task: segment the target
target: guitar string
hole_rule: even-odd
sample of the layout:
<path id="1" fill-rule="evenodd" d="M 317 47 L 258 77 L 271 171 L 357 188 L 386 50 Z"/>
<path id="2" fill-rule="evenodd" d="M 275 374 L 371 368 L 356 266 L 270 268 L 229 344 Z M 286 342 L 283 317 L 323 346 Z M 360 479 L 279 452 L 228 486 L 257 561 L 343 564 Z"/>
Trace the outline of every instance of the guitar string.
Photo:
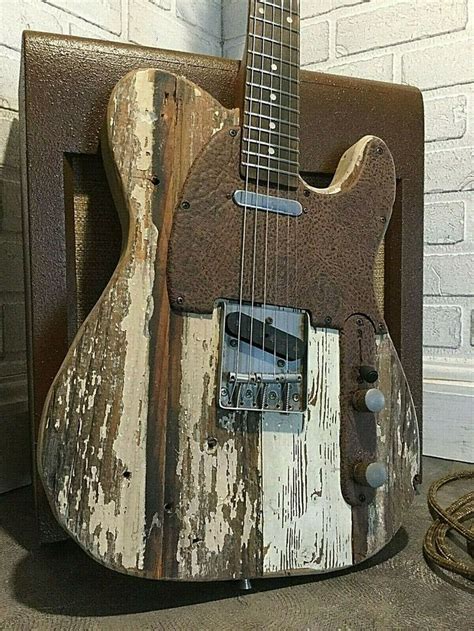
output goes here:
<path id="1" fill-rule="evenodd" d="M 239 392 L 238 379 L 240 364 L 241 336 L 242 330 L 243 294 L 245 267 L 246 236 L 247 226 L 249 180 L 250 170 L 250 159 L 245 159 L 245 179 L 244 198 L 242 228 L 241 251 L 241 259 L 238 320 L 237 342 L 236 353 L 236 382 L 231 396 L 233 397 L 235 389 L 237 390 L 237 396 L 236 407 L 239 408 Z M 252 35 L 252 5 L 250 5 L 249 14 L 249 19 L 247 55 L 247 68 L 250 56 L 251 58 L 250 85 L 249 94 L 247 97 L 247 85 L 248 71 L 245 72 L 245 79 L 246 83 L 245 87 L 244 110 L 247 110 L 247 102 L 249 103 L 248 108 L 248 112 L 252 111 L 251 101 L 248 100 L 248 96 L 253 99 L 253 88 L 255 68 L 255 36 L 253 36 L 253 43 L 251 43 Z M 252 126 L 252 114 L 245 115 L 250 122 L 250 126 Z M 242 140 L 242 145 L 245 149 L 245 142 L 249 142 Z M 254 11 L 254 26 L 256 21 Z M 245 135 L 245 129 L 242 134 Z"/>
<path id="2" fill-rule="evenodd" d="M 265 372 L 265 346 L 267 318 L 266 312 L 267 302 L 267 286 L 268 252 L 269 207 L 270 187 L 270 170 L 267 174 L 266 199 L 265 235 L 264 256 L 264 272 L 263 313 L 262 364 L 261 372 Z M 270 55 L 273 60 L 274 54 L 275 24 L 275 5 L 271 4 L 271 51 Z M 272 134 L 273 110 L 273 105 L 270 98 L 270 104 L 269 113 L 270 119 L 268 123 L 268 135 L 269 155 L 273 155 L 270 152 Z M 270 79 L 270 85 L 269 89 L 270 95 L 273 91 L 273 85 L 274 75 L 271 67 Z M 262 30 L 263 34 L 266 35 L 267 26 L 267 22 L 264 20 Z M 264 86 L 264 75 L 262 71 L 261 85 Z M 265 406 L 265 400 L 262 395 L 262 405 Z M 262 56 L 261 67 L 263 70 L 263 58 Z M 263 86 L 261 92 L 261 98 L 263 95 Z M 275 370 L 275 364 L 273 363 L 274 372 Z"/>
<path id="3" fill-rule="evenodd" d="M 299 125 L 299 110 L 300 70 L 300 57 L 299 53 L 300 47 L 300 21 L 299 0 L 295 0 L 295 16 L 292 15 L 292 0 L 290 0 L 290 18 L 293 20 L 290 24 L 289 38 L 290 50 L 290 73 L 291 85 L 295 86 L 296 103 L 297 117 L 296 121 Z M 297 215 L 294 219 L 294 267 L 293 298 L 294 308 L 297 308 L 297 301 L 299 293 L 298 262 L 298 230 L 300 218 Z M 299 185 L 299 129 L 298 128 L 296 162 L 297 160 L 296 173 L 296 184 Z M 295 366 L 298 371 L 298 345 L 296 341 L 295 346 Z M 295 60 L 293 56 L 293 50 L 295 50 Z M 296 40 L 294 43 L 293 34 Z"/>
<path id="4" fill-rule="evenodd" d="M 256 154 L 256 177 L 254 215 L 253 249 L 252 258 L 252 278 L 251 301 L 250 342 L 250 350 L 248 366 L 248 380 L 250 383 L 252 374 L 254 351 L 253 337 L 254 323 L 255 290 L 256 274 L 257 244 L 258 226 L 258 203 L 260 172 L 260 164 L 262 145 L 261 137 L 262 119 L 262 98 L 258 99 L 258 117 L 259 121 L 258 128 L 258 136 Z M 255 54 L 257 36 L 256 32 L 257 28 L 257 14 L 260 10 L 257 6 L 259 2 L 255 3 L 253 34 L 253 50 Z M 263 56 L 261 56 L 260 68 L 262 67 L 263 61 Z M 262 91 L 260 86 L 260 97 L 262 97 Z M 252 92 L 254 88 L 252 84 L 251 88 Z M 246 162 L 252 162 L 248 158 Z M 262 49 L 264 44 L 262 39 Z M 252 62 L 252 66 L 256 65 Z M 264 2 L 261 3 L 265 6 Z"/>
<path id="5" fill-rule="evenodd" d="M 285 362 L 286 373 L 288 376 L 289 370 L 289 349 L 290 305 L 290 223 L 290 216 L 288 213 L 286 220 L 286 229 L 287 233 L 286 246 L 286 353 Z M 292 4 L 293 0 L 289 0 L 288 14 L 289 13 L 287 20 L 291 31 L 292 28 Z M 286 185 L 286 198 L 289 199 L 290 193 L 290 181 L 291 175 L 288 175 Z M 290 100 L 289 98 L 288 107 L 288 122 L 291 122 L 292 114 Z M 290 53 L 289 76 L 292 77 L 292 51 L 290 47 Z M 286 392 L 288 392 L 288 384 L 285 384 Z M 286 401 L 286 408 L 290 404 Z M 287 169 L 291 172 L 291 167 Z M 288 156 L 290 155 L 288 151 Z"/>
<path id="6" fill-rule="evenodd" d="M 275 250 L 275 269 L 274 302 L 276 308 L 278 304 L 279 290 L 278 282 L 279 278 L 279 212 L 276 213 Z M 282 114 L 281 102 L 279 100 L 279 110 L 277 118 L 277 131 L 278 147 L 281 148 L 281 136 Z M 277 181 L 276 186 L 277 194 L 280 195 L 280 169 L 281 165 L 280 152 L 279 150 L 277 158 Z M 284 6 L 284 0 L 279 0 L 281 1 L 279 9 L 280 13 L 280 41 L 282 41 Z M 279 59 L 280 65 L 278 69 L 280 80 L 280 89 L 281 87 L 281 79 L 283 76 L 283 47 L 280 45 L 280 54 Z M 276 378 L 277 359 L 276 348 L 276 333 L 273 346 L 274 350 L 273 366 L 274 370 L 274 378 Z M 275 314 L 280 312 L 276 309 L 275 310 Z"/>

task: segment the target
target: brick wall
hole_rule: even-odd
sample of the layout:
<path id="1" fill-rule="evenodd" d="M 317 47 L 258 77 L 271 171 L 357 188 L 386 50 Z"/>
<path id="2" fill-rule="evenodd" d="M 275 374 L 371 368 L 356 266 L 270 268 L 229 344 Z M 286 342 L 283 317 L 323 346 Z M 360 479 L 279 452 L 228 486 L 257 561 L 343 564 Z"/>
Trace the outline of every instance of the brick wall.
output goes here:
<path id="1" fill-rule="evenodd" d="M 0 447 L 0 491 L 28 482 L 28 431 L 26 417 L 26 357 L 19 173 L 18 128 L 18 84 L 20 61 L 21 34 L 24 29 L 30 29 L 112 40 L 118 40 L 153 46 L 199 52 L 212 55 L 221 55 L 221 0 L 0 0 L 0 431 L 5 439 Z"/>
<path id="2" fill-rule="evenodd" d="M 472 116 L 474 69 L 473 23 L 474 1 L 464 0 L 301 0 L 302 27 L 301 64 L 310 69 L 349 76 L 415 85 L 422 90 L 425 105 L 426 133 L 424 318 L 425 402 L 425 453 L 474 460 L 474 401 L 472 396 L 474 345 L 474 225 L 473 201 L 474 175 L 473 163 L 474 121 Z M 224 55 L 231 57 L 240 57 L 244 43 L 247 3 L 241 0 L 228 0 L 224 5 Z"/>

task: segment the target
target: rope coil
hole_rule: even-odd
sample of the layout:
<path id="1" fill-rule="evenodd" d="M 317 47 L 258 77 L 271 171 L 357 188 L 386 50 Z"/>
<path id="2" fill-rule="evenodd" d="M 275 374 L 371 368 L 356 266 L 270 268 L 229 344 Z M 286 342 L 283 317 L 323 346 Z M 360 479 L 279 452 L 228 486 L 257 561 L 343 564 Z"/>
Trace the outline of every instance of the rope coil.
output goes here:
<path id="1" fill-rule="evenodd" d="M 467 552 L 474 558 L 474 523 L 470 528 L 466 526 L 465 522 L 474 518 L 474 491 L 469 492 L 458 499 L 446 508 L 442 508 L 437 500 L 437 494 L 440 488 L 451 482 L 462 479 L 474 479 L 474 470 L 467 470 L 446 476 L 434 482 L 430 487 L 427 498 L 428 507 L 435 520 L 426 533 L 423 544 L 423 551 L 426 559 L 445 569 L 474 581 L 474 562 L 470 563 L 456 558 L 448 544 L 448 533 L 453 530 L 466 539 Z"/>

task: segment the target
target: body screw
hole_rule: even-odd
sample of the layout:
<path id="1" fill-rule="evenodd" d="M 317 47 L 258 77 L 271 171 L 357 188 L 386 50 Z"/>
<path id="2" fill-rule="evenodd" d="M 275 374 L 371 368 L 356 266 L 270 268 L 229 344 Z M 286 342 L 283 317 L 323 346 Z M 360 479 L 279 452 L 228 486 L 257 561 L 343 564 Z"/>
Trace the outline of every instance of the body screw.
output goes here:
<path id="1" fill-rule="evenodd" d="M 380 155 L 381 154 L 383 153 L 383 147 L 379 146 L 376 149 L 376 153 Z"/>
<path id="2" fill-rule="evenodd" d="M 282 368 L 283 367 L 285 366 L 285 361 L 283 359 L 279 359 L 277 362 L 278 367 Z"/>
<path id="3" fill-rule="evenodd" d="M 181 203 L 181 208 L 186 210 L 190 208 L 190 204 L 189 201 L 185 200 Z"/>
<path id="4" fill-rule="evenodd" d="M 332 322 L 332 318 L 329 316 L 328 315 L 325 319 L 325 324 L 331 324 Z"/>
<path id="5" fill-rule="evenodd" d="M 231 129 L 229 132 L 230 136 L 233 137 L 237 136 L 237 130 L 235 129 Z"/>
<path id="6" fill-rule="evenodd" d="M 178 296 L 176 299 L 176 303 L 179 305 L 182 305 L 184 302 L 184 300 L 182 296 Z"/>

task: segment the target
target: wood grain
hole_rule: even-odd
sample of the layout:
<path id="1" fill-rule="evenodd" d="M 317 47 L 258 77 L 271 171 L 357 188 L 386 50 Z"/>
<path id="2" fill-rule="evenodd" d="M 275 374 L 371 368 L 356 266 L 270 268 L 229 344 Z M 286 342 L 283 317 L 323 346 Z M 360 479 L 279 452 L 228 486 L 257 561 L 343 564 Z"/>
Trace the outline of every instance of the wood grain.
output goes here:
<path id="1" fill-rule="evenodd" d="M 377 491 L 375 501 L 366 508 L 348 506 L 341 491 L 342 454 L 340 449 L 341 413 L 340 381 L 341 333 L 336 330 L 309 327 L 309 408 L 303 415 L 235 413 L 219 410 L 216 404 L 221 315 L 218 306 L 209 316 L 170 311 L 166 273 L 168 245 L 176 204 L 192 164 L 215 133 L 239 123 L 237 110 L 226 110 L 204 91 L 181 77 L 154 70 L 133 71 L 119 82 L 110 99 L 103 153 L 124 233 L 122 257 L 105 291 L 79 331 L 49 393 L 42 418 L 39 451 L 40 472 L 51 505 L 60 524 L 94 559 L 115 570 L 154 579 L 205 580 L 329 571 L 353 564 L 374 553 L 392 537 L 413 494 L 412 478 L 418 467 L 416 421 L 405 379 L 388 334 L 379 335 L 375 346 L 381 386 L 389 403 L 377 420 L 377 457 L 391 464 L 389 484 Z"/>

